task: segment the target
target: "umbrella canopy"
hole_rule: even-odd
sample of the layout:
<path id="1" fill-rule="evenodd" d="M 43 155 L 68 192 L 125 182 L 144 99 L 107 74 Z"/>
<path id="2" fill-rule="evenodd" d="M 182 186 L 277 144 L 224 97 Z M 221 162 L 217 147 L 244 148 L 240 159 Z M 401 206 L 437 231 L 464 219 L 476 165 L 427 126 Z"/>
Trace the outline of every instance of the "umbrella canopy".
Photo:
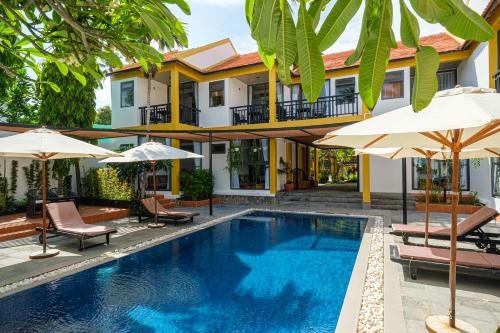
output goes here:
<path id="1" fill-rule="evenodd" d="M 23 133 L 2 138 L 0 138 L 0 156 L 11 157 L 31 158 L 40 159 L 42 162 L 42 236 L 43 250 L 32 254 L 29 258 L 36 259 L 46 258 L 57 255 L 59 252 L 56 250 L 47 251 L 46 222 L 46 161 L 50 159 L 83 158 L 91 157 L 94 158 L 100 158 L 114 156 L 119 156 L 119 154 L 91 144 L 69 137 L 65 136 L 58 132 L 44 128 L 40 128 Z"/>
<path id="2" fill-rule="evenodd" d="M 450 272 L 449 276 L 450 296 L 449 327 L 455 328 L 457 238 L 457 219 L 459 192 L 459 161 L 461 152 L 465 149 L 487 149 L 500 147 L 500 107 L 500 96 L 494 89 L 470 87 L 459 87 L 438 93 L 424 110 L 415 114 L 411 105 L 374 117 L 329 133 L 325 138 L 315 141 L 316 145 L 343 146 L 355 148 L 388 148 L 397 147 L 408 148 L 443 149 L 452 151 L 453 170 L 451 194 L 452 199 L 451 212 L 450 255 Z"/>
<path id="3" fill-rule="evenodd" d="M 155 142 L 148 142 L 130 149 L 121 153 L 121 156 L 108 158 L 98 162 L 102 163 L 126 163 L 147 161 L 170 160 L 196 158 L 203 158 L 204 156 Z"/>
<path id="4" fill-rule="evenodd" d="M 344 146 L 356 148 L 389 148 L 394 147 L 440 149 L 448 147 L 453 138 L 453 129 L 461 130 L 460 138 L 463 148 L 472 149 L 478 149 L 496 147 L 500 146 L 498 137 L 491 135 L 498 132 L 498 126 L 500 122 L 500 95 L 492 89 L 469 87 L 460 87 L 439 92 L 426 109 L 415 114 L 411 105 L 365 120 L 329 133 L 323 138 L 316 141 L 317 145 L 338 146 Z"/>
<path id="5" fill-rule="evenodd" d="M 361 155 L 366 154 L 378 156 L 390 159 L 411 158 L 426 158 L 431 155 L 430 159 L 439 160 L 450 160 L 453 158 L 451 150 L 409 148 L 367 148 L 365 149 L 355 149 L 355 155 Z M 485 149 L 464 149 L 460 154 L 460 159 L 474 159 L 479 158 L 500 157 L 500 148 L 487 148 Z"/>
<path id="6" fill-rule="evenodd" d="M 101 158 L 113 156 L 120 156 L 119 154 L 97 146 L 60 134 L 62 133 L 45 128 L 39 128 L 22 133 L 6 137 L 0 138 L 0 156 L 34 158 L 55 159 L 78 158 Z"/>
<path id="7" fill-rule="evenodd" d="M 102 160 L 100 163 L 124 163 L 143 162 L 150 161 L 152 165 L 153 181 L 153 195 L 156 199 L 156 162 L 160 160 L 171 160 L 195 158 L 203 158 L 204 156 L 179 149 L 156 142 L 146 142 L 146 143 L 123 152 L 121 157 L 113 157 Z M 155 199 L 155 223 L 149 224 L 149 227 L 154 228 L 165 226 L 162 224 L 158 223 L 157 202 Z"/>

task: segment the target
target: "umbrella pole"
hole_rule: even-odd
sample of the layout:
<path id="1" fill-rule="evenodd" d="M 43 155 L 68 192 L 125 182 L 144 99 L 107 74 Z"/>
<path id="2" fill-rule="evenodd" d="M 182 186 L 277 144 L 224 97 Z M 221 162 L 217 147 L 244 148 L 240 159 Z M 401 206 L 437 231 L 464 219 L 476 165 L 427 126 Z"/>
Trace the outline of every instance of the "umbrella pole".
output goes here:
<path id="1" fill-rule="evenodd" d="M 51 249 L 47 252 L 47 242 L 46 229 L 47 227 L 46 218 L 46 164 L 47 157 L 45 154 L 41 156 L 42 181 L 42 236 L 41 234 L 42 240 L 43 250 L 31 254 L 29 259 L 41 259 L 55 256 L 59 254 L 59 251 L 55 249 Z"/>
<path id="2" fill-rule="evenodd" d="M 427 155 L 426 162 L 426 182 L 425 203 L 425 245 L 427 248 L 428 244 L 428 231 L 429 227 L 430 211 L 430 183 L 431 179 L 430 178 L 431 158 Z"/>
<path id="3" fill-rule="evenodd" d="M 156 196 L 156 161 L 152 161 L 152 165 L 153 181 L 153 195 L 155 199 L 154 201 L 155 205 L 155 222 L 157 225 L 158 221 L 157 203 Z"/>
<path id="4" fill-rule="evenodd" d="M 459 158 L 460 150 L 454 147 L 453 152 L 453 165 L 452 188 L 452 198 L 451 221 L 450 255 L 450 268 L 449 275 L 450 297 L 449 322 L 449 326 L 453 328 L 455 327 L 455 312 L 456 290 L 456 275 L 457 243 L 457 220 L 459 181 Z"/>

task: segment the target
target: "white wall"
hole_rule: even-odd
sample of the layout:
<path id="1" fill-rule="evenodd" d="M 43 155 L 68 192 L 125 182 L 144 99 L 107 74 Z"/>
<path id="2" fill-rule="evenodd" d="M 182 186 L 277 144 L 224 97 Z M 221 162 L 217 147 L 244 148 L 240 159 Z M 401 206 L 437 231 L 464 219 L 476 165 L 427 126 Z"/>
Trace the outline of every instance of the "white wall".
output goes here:
<path id="1" fill-rule="evenodd" d="M 479 44 L 472 54 L 468 59 L 463 61 L 457 68 L 457 73 L 458 83 L 463 86 L 470 86 L 489 87 L 489 65 L 488 42 Z"/>

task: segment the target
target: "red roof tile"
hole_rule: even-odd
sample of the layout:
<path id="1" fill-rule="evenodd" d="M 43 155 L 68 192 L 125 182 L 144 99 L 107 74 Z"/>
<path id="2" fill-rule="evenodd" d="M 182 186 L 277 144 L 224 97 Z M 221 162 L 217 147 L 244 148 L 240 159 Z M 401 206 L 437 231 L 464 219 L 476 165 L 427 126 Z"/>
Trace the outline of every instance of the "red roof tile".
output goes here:
<path id="1" fill-rule="evenodd" d="M 446 33 L 441 33 L 420 38 L 421 45 L 433 46 L 439 53 L 454 51 L 461 49 L 462 44 Z M 323 56 L 326 70 L 332 70 L 346 67 L 344 63 L 351 54 L 352 54 L 353 50 L 338 53 L 328 54 Z M 398 60 L 412 57 L 415 53 L 415 49 L 404 46 L 400 41 L 397 49 L 392 49 L 390 55 L 390 60 Z"/>
<path id="2" fill-rule="evenodd" d="M 447 33 L 441 33 L 433 35 L 427 36 L 420 39 L 422 45 L 427 45 L 432 46 L 440 53 L 454 51 L 458 50 L 462 47 L 461 43 Z M 253 65 L 262 63 L 258 52 L 245 54 L 239 55 L 223 63 L 209 69 L 205 73 L 211 73 L 240 67 Z M 323 55 L 325 66 L 325 70 L 333 70 L 347 67 L 343 64 L 353 51 L 353 50 Z M 395 60 L 409 58 L 415 55 L 415 49 L 406 47 L 400 42 L 397 49 L 391 49 L 390 60 Z M 176 60 L 176 56 L 177 50 L 169 53 L 164 54 L 164 61 L 167 62 Z M 116 71 L 117 72 L 140 67 L 140 64 L 129 64 Z"/>

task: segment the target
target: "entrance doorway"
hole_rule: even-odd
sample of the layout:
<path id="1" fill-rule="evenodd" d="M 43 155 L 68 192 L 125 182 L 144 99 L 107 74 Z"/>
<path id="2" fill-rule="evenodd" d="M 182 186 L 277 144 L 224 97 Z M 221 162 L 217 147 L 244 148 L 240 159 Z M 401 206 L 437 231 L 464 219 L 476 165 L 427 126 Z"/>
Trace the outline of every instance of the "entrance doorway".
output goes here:
<path id="1" fill-rule="evenodd" d="M 321 149 L 318 154 L 319 156 L 318 163 L 319 173 L 319 184 L 322 188 L 343 191 L 359 191 L 359 157 L 355 156 L 354 149 L 344 149 L 339 148 L 335 149 Z"/>

